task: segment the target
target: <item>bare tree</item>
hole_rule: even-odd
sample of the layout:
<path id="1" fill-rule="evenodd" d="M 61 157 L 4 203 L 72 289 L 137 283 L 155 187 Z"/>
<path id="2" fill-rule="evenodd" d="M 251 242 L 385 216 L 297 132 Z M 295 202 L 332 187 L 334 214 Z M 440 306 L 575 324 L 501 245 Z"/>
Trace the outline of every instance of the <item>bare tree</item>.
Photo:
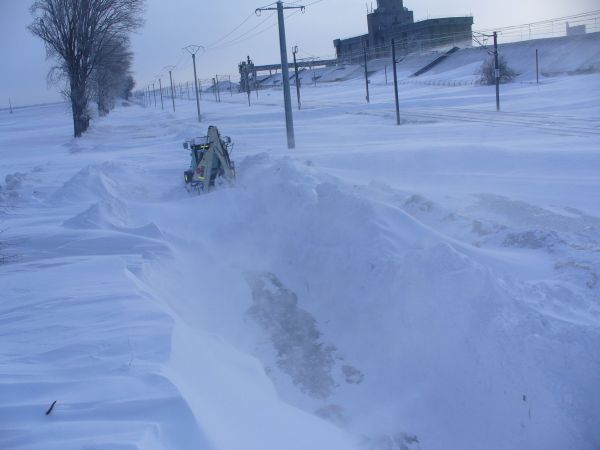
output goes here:
<path id="1" fill-rule="evenodd" d="M 495 61 L 494 57 L 490 57 L 485 60 L 480 69 L 481 79 L 481 83 L 484 85 L 494 85 L 496 82 Z M 509 67 L 505 58 L 500 54 L 498 60 L 500 75 L 500 83 L 506 83 L 511 81 L 518 75 L 515 71 Z"/>
<path id="2" fill-rule="evenodd" d="M 133 90 L 136 84 L 134 79 L 133 76 L 129 75 L 126 78 L 125 83 L 122 88 L 122 92 L 121 97 L 128 101 L 131 96 L 132 96 Z"/>
<path id="3" fill-rule="evenodd" d="M 125 36 L 142 25 L 144 0 L 36 0 L 30 8 L 35 21 L 29 26 L 30 31 L 44 41 L 48 57 L 58 60 L 56 68 L 64 73 L 68 81 L 66 92 L 72 107 L 75 137 L 80 137 L 89 127 L 90 115 L 88 109 L 90 93 L 89 86 L 90 78 L 101 57 L 104 48 L 120 36 Z"/>
<path id="4" fill-rule="evenodd" d="M 126 85 L 131 77 L 130 70 L 132 63 L 133 55 L 129 48 L 129 42 L 127 38 L 119 36 L 109 40 L 98 52 L 98 58 L 96 66 L 91 76 L 95 97 L 97 102 L 100 115 L 107 115 L 114 107 L 116 98 L 125 96 Z"/>

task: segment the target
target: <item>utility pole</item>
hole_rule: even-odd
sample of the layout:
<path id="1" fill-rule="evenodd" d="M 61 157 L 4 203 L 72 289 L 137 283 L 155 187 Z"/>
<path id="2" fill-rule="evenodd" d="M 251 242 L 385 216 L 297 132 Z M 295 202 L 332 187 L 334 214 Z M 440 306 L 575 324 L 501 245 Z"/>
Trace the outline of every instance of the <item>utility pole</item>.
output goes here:
<path id="1" fill-rule="evenodd" d="M 200 99 L 202 99 L 202 83 L 200 79 L 197 79 L 197 91 Z"/>
<path id="2" fill-rule="evenodd" d="M 10 112 L 8 113 L 13 114 L 13 110 L 11 100 L 9 97 L 9 110 Z"/>
<path id="3" fill-rule="evenodd" d="M 497 32 L 493 32 L 494 44 L 494 52 L 495 70 L 496 92 L 496 107 L 497 111 L 500 111 L 500 75 L 499 60 L 498 49 L 497 36 Z"/>
<path id="4" fill-rule="evenodd" d="M 196 58 L 196 54 L 201 50 L 204 51 L 204 48 L 202 46 L 194 45 L 189 45 L 183 49 L 192 55 L 194 74 L 194 79 L 197 80 Z M 198 86 L 197 83 L 195 87 L 196 89 L 196 99 L 197 109 L 198 121 L 201 122 L 201 117 L 200 104 L 198 90 Z"/>
<path id="5" fill-rule="evenodd" d="M 281 0 L 276 3 L 276 8 L 270 7 L 259 8 L 255 11 L 258 15 L 260 11 L 271 10 L 277 10 L 278 18 L 281 61 L 283 79 L 284 101 L 286 121 L 286 126 L 288 146 L 289 149 L 295 149 L 295 141 L 293 121 L 293 116 L 291 104 L 291 98 L 289 80 L 289 73 L 286 38 L 285 32 L 284 11 L 286 9 L 300 9 L 303 13 L 306 7 L 302 6 L 284 6 Z"/>
<path id="6" fill-rule="evenodd" d="M 215 83 L 217 95 L 217 101 L 219 102 L 221 101 L 220 97 L 220 93 L 219 84 L 218 73 L 216 76 L 215 74 L 216 85 Z"/>
<path id="7" fill-rule="evenodd" d="M 396 111 L 397 125 L 400 125 L 400 119 L 399 100 L 398 91 L 397 68 L 396 54 L 395 45 L 395 41 L 392 39 L 391 43 L 392 47 L 392 53 L 393 75 L 394 81 L 395 103 Z"/>
<path id="8" fill-rule="evenodd" d="M 165 69 L 167 69 L 169 73 L 171 89 L 171 94 L 173 111 L 174 113 L 176 109 L 175 106 L 175 99 L 174 94 L 175 96 L 174 89 L 172 75 L 172 70 L 176 67 L 174 66 L 166 66 Z"/>
<path id="9" fill-rule="evenodd" d="M 300 82 L 297 62 L 296 55 L 298 51 L 298 46 L 296 45 L 293 50 L 294 67 L 295 73 L 295 81 L 297 94 L 297 98 L 298 110 L 301 110 L 300 86 Z"/>
<path id="10" fill-rule="evenodd" d="M 537 48 L 536 50 L 536 84 L 540 85 L 539 84 L 539 52 Z"/>
<path id="11" fill-rule="evenodd" d="M 231 77 L 232 76 L 228 75 L 229 86 L 230 96 L 233 97 L 232 85 L 231 81 Z"/>
<path id="12" fill-rule="evenodd" d="M 364 53 L 364 66 L 365 68 L 364 73 L 365 77 L 366 93 L 366 99 L 367 103 L 370 103 L 369 86 L 368 72 L 367 59 L 367 50 L 366 46 L 363 47 Z"/>
<path id="13" fill-rule="evenodd" d="M 250 65 L 251 61 L 249 55 L 247 58 L 247 64 L 245 70 L 245 81 L 247 94 L 248 100 L 248 104 L 249 108 L 251 106 L 250 93 L 250 76 L 249 78 Z"/>
<path id="14" fill-rule="evenodd" d="M 215 97 L 215 102 L 218 102 L 217 92 L 216 87 L 216 83 L 215 78 L 212 78 L 213 86 L 213 93 Z"/>
<path id="15" fill-rule="evenodd" d="M 161 78 L 158 79 L 159 83 L 160 94 L 161 104 L 161 110 L 164 110 L 163 94 L 163 90 L 162 85 Z"/>
<path id="16" fill-rule="evenodd" d="M 154 105 L 156 109 L 157 103 L 156 96 L 155 83 L 153 83 L 152 86 L 153 95 L 154 99 Z"/>

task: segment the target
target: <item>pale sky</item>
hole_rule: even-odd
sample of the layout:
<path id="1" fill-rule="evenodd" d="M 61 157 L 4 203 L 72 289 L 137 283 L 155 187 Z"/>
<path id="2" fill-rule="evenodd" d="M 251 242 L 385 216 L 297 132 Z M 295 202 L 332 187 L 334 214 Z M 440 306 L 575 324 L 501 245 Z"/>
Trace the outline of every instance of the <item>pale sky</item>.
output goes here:
<path id="1" fill-rule="evenodd" d="M 179 65 L 174 74 L 176 80 L 193 79 L 190 57 L 180 50 L 189 43 L 208 46 L 226 35 L 263 4 L 247 0 L 226 0 L 209 2 L 205 0 L 147 0 L 146 25 L 133 38 L 133 48 L 135 56 L 134 75 L 140 87 L 152 82 L 158 74 L 165 78 L 164 66 Z M 42 42 L 30 34 L 26 27 L 32 21 L 28 10 L 33 0 L 0 0 L 0 59 L 2 66 L 0 73 L 0 108 L 6 107 L 10 96 L 14 105 L 25 105 L 59 100 L 57 87 L 47 87 L 46 76 L 50 63 L 45 60 L 45 52 Z M 405 0 L 404 5 L 414 11 L 415 19 L 472 14 L 475 21 L 474 30 L 522 24 L 600 9 L 600 0 L 505 0 L 496 2 L 476 0 L 456 0 L 452 2 L 441 0 Z M 334 57 L 333 39 L 367 33 L 365 0 L 323 0 L 307 8 L 305 14 L 297 14 L 286 21 L 288 49 L 298 44 L 301 56 Z M 280 60 L 277 28 L 273 27 L 253 37 L 269 24 L 276 24 L 276 19 L 264 13 L 262 17 L 252 17 L 238 30 L 220 41 L 229 45 L 207 51 L 198 57 L 199 78 L 212 78 L 216 74 L 230 74 L 237 79 L 237 64 L 249 54 L 256 64 L 276 63 Z M 264 20 L 268 21 L 251 32 L 247 32 Z M 308 0 L 297 4 L 310 4 L 316 0 Z M 243 32 L 248 34 L 236 40 Z"/>

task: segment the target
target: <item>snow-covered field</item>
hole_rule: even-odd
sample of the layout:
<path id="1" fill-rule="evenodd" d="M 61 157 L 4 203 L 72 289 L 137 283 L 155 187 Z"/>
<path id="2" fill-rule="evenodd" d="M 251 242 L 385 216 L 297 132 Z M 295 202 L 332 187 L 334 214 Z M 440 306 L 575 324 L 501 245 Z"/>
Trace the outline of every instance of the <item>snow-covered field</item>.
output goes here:
<path id="1" fill-rule="evenodd" d="M 495 113 L 494 87 L 401 86 L 402 126 L 396 127 L 391 91 L 380 72 L 373 77 L 370 105 L 364 103 L 364 83 L 360 79 L 308 88 L 303 90 L 303 111 L 295 111 L 297 150 L 286 149 L 280 91 L 262 91 L 249 109 L 244 95 L 222 95 L 223 103 L 203 102 L 203 124 L 195 123 L 195 102 L 179 101 L 176 113 L 129 104 L 96 121 L 83 139 L 72 140 L 69 113 L 65 105 L 34 107 L 0 115 L 0 199 L 4 207 L 0 253 L 10 256 L 0 270 L 0 449 L 27 449 L 404 450 L 595 450 L 600 444 L 600 74 L 545 78 L 540 86 L 516 83 L 502 87 L 502 113 Z M 185 191 L 182 174 L 190 162 L 181 142 L 204 132 L 210 123 L 234 139 L 238 181 L 204 196 Z"/>

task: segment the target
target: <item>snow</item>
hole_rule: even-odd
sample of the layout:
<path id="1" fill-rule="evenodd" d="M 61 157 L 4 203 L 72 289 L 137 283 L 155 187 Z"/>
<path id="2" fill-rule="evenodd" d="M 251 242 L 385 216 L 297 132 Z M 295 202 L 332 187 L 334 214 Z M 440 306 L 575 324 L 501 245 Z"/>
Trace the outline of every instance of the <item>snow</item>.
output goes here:
<path id="1" fill-rule="evenodd" d="M 297 150 L 286 150 L 281 91 L 262 90 L 249 109 L 245 94 L 221 95 L 222 103 L 202 101 L 203 123 L 197 125 L 195 101 L 178 100 L 177 113 L 127 103 L 93 124 L 86 136 L 74 141 L 66 105 L 40 105 L 0 116 L 0 190 L 5 264 L 0 266 L 0 449 L 316 449 L 397 450 L 598 448 L 600 444 L 600 173 L 599 73 L 566 76 L 590 55 L 570 56 L 574 49 L 559 40 L 555 47 L 564 53 L 558 76 L 543 77 L 541 86 L 528 83 L 530 73 L 502 88 L 502 112 L 495 113 L 494 87 L 403 85 L 400 91 L 402 126 L 396 127 L 391 87 L 384 82 L 383 66 L 372 76 L 370 105 L 364 103 L 364 81 L 344 68 L 344 82 L 303 84 L 303 111 L 295 111 Z M 234 187 L 221 186 L 207 195 L 191 195 L 184 189 L 182 173 L 190 163 L 182 141 L 203 134 L 210 123 L 234 139 L 238 178 Z M 428 76 L 449 79 L 472 76 L 473 62 L 450 58 Z M 508 64 L 525 65 L 526 52 L 513 51 Z"/>
<path id="2" fill-rule="evenodd" d="M 561 74 L 583 72 L 597 69 L 600 61 L 599 32 L 585 35 L 573 36 L 550 39 L 530 40 L 516 43 L 504 44 L 499 44 L 499 52 L 509 62 L 509 67 L 520 74 L 519 81 L 536 81 L 536 49 L 538 53 L 539 71 L 544 76 L 556 76 Z M 442 62 L 425 75 L 425 78 L 440 78 L 448 80 L 471 79 L 475 80 L 479 78 L 478 71 L 483 61 L 491 56 L 487 53 L 493 50 L 490 38 L 486 49 L 477 46 L 460 50 L 456 54 Z M 499 39 L 502 43 L 502 34 Z"/>

